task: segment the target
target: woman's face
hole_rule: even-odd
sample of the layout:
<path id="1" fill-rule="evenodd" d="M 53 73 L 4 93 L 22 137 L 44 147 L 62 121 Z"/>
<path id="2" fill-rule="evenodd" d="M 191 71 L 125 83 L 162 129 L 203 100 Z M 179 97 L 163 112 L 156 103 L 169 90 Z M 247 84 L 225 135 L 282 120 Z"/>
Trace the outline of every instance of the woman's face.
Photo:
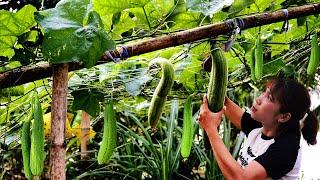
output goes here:
<path id="1" fill-rule="evenodd" d="M 279 116 L 280 118 L 279 108 L 280 110 L 280 104 L 273 98 L 269 88 L 267 88 L 266 91 L 261 94 L 254 102 L 251 108 L 251 117 L 256 120 L 260 122 L 264 125 L 272 126 L 272 125 L 277 123 L 278 119 Z"/>

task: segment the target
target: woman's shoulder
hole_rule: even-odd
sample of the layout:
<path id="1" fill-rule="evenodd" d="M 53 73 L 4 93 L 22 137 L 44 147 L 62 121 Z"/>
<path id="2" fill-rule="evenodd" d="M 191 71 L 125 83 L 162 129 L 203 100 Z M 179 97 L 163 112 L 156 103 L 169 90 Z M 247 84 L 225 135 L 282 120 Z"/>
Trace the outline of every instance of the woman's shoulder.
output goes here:
<path id="1" fill-rule="evenodd" d="M 275 142 L 276 143 L 280 145 L 286 145 L 286 146 L 290 145 L 295 146 L 300 145 L 300 137 L 302 137 L 298 135 L 293 133 L 284 133 L 274 138 Z"/>
<path id="2" fill-rule="evenodd" d="M 266 170 L 268 175 L 274 179 L 278 179 L 284 176 L 293 169 L 294 166 L 298 157 L 300 146 L 300 138 L 298 138 L 295 134 L 287 133 L 289 134 L 284 134 L 275 138 L 274 139 L 274 143 L 269 146 L 265 153 L 256 158 L 255 160 L 263 166 Z"/>

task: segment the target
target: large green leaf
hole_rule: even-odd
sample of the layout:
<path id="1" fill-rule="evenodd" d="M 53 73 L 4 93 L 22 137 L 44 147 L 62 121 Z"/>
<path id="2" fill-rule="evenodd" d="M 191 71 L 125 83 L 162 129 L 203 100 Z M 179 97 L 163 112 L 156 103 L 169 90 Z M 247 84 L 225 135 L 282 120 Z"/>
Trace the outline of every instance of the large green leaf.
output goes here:
<path id="1" fill-rule="evenodd" d="M 94 66 L 105 50 L 111 50 L 115 48 L 115 44 L 114 42 L 103 29 L 103 25 L 99 15 L 92 10 L 92 5 L 90 0 L 61 0 L 55 8 L 36 13 L 36 19 L 41 25 L 44 28 L 45 36 L 43 44 L 43 51 L 44 57 L 51 63 L 55 64 L 71 62 L 83 62 L 86 67 L 90 67 Z"/>
<path id="2" fill-rule="evenodd" d="M 281 58 L 280 58 L 273 60 L 265 64 L 264 63 L 263 70 L 263 74 L 266 75 L 275 75 L 281 68 L 285 66 L 285 64 Z"/>
<path id="3" fill-rule="evenodd" d="M 112 37 L 116 39 L 121 39 L 121 38 L 126 36 L 127 35 L 132 35 L 132 32 L 130 32 L 136 25 L 135 17 L 131 17 L 130 14 L 131 13 L 127 11 L 123 11 L 118 13 L 113 14 L 112 18 L 115 19 L 114 17 L 119 16 L 120 16 L 119 19 L 118 18 L 116 22 L 112 21 L 113 26 L 112 33 Z M 122 34 L 126 32 L 128 32 L 126 35 Z"/>
<path id="4" fill-rule="evenodd" d="M 101 13 L 101 15 L 106 14 L 111 14 L 127 9 L 137 7 L 142 7 L 146 5 L 151 0 L 118 0 L 114 1 L 106 0 L 93 0 L 94 8 L 97 12 Z"/>
<path id="5" fill-rule="evenodd" d="M 9 58 L 9 59 L 13 57 L 14 53 L 13 49 L 16 43 L 17 39 L 18 36 L 26 32 L 33 26 L 35 26 L 36 23 L 33 15 L 36 10 L 36 8 L 30 5 L 25 5 L 22 9 L 15 13 L 4 10 L 0 10 L 0 56 L 4 56 Z"/>
<path id="6" fill-rule="evenodd" d="M 175 4 L 174 0 L 131 0 L 107 1 L 100 1 L 94 0 L 94 8 L 101 16 L 106 26 L 105 29 L 112 32 L 114 37 L 120 38 L 122 33 L 125 32 L 139 29 L 148 30 L 152 30 L 162 26 L 161 30 L 162 29 L 166 28 L 165 23 L 168 17 L 172 14 L 175 9 Z"/>
<path id="7" fill-rule="evenodd" d="M 178 30 L 181 30 L 193 28 L 199 26 L 200 22 L 202 22 L 202 14 L 197 12 L 187 11 L 187 5 L 185 1 L 183 0 L 175 0 L 174 5 L 166 18 L 167 26 L 170 27 L 167 31 L 170 32 Z"/>
<path id="8" fill-rule="evenodd" d="M 150 22 L 151 26 L 163 23 L 170 12 L 175 4 L 174 5 L 174 0 L 152 0 L 145 6 L 146 12 Z"/>
<path id="9" fill-rule="evenodd" d="M 169 18 L 168 21 L 169 21 L 171 26 L 170 31 L 181 30 L 187 29 L 194 28 L 198 26 L 199 26 L 200 22 L 200 13 L 192 12 L 181 12 L 183 13 L 179 13 Z"/>
<path id="10" fill-rule="evenodd" d="M 142 7 L 138 7 L 129 9 L 130 12 L 135 16 L 136 26 L 142 29 L 148 30 L 159 29 L 165 29 L 166 27 L 166 22 L 167 18 L 170 14 L 171 11 L 174 6 L 174 1 L 172 0 L 152 0 Z"/>
<path id="11" fill-rule="evenodd" d="M 203 84 L 203 82 L 206 79 L 202 79 L 200 72 L 202 68 L 202 61 L 204 58 L 205 54 L 207 54 L 209 49 L 208 48 L 207 43 L 202 43 L 202 44 L 195 47 L 191 49 L 191 53 L 187 57 L 175 64 L 175 78 L 177 82 L 182 84 L 187 90 L 191 92 L 195 91 L 197 87 L 199 84 Z"/>
<path id="12" fill-rule="evenodd" d="M 252 3 L 256 2 L 253 0 L 238 0 L 234 2 L 230 7 L 228 11 L 229 15 L 229 18 L 233 18 L 235 15 L 239 13 L 247 7 L 249 7 Z"/>
<path id="13" fill-rule="evenodd" d="M 103 94 L 95 90 L 85 89 L 84 90 L 74 91 L 71 94 L 73 95 L 74 99 L 73 103 L 72 108 L 74 111 L 79 110 L 83 110 L 93 117 L 97 117 L 100 111 L 99 101 L 100 102 L 104 101 L 103 100 Z"/>
<path id="14" fill-rule="evenodd" d="M 127 9 L 138 7 L 140 8 L 146 5 L 150 0 L 118 0 L 114 1 L 106 0 L 93 0 L 94 8 L 94 10 L 98 12 L 102 18 L 103 22 L 105 25 L 106 26 L 105 29 L 109 31 L 110 29 L 111 31 L 113 13 L 114 14 L 120 12 Z M 123 32 L 129 29 L 131 27 L 125 27 L 127 28 L 123 30 Z"/>
<path id="15" fill-rule="evenodd" d="M 220 10 L 225 6 L 230 6 L 233 2 L 235 0 L 226 0 L 228 1 L 222 0 L 210 0 L 212 1 L 204 0 L 188 0 L 187 3 L 187 8 L 195 12 L 200 12 L 204 14 L 205 16 L 209 16 L 214 14 Z"/>

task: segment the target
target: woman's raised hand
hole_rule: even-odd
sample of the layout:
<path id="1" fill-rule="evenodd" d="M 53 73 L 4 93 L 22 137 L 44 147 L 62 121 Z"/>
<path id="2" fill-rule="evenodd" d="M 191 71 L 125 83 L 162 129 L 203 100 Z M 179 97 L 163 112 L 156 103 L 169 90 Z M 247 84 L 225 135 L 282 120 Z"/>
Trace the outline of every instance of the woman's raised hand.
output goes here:
<path id="1" fill-rule="evenodd" d="M 207 97 L 208 96 L 204 95 L 202 104 L 200 108 L 200 111 L 198 119 L 199 123 L 204 130 L 207 131 L 215 129 L 216 131 L 220 124 L 222 116 L 223 115 L 226 108 L 226 106 L 223 107 L 219 112 L 215 113 L 211 112 L 208 106 L 208 102 Z"/>

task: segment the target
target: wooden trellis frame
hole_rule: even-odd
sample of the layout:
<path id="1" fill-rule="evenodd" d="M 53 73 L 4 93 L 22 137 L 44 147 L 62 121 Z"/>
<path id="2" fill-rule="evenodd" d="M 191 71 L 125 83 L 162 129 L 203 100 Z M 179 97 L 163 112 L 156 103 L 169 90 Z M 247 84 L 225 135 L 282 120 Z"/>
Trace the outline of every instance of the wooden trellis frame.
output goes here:
<path id="1" fill-rule="evenodd" d="M 162 49 L 196 41 L 207 38 L 230 33 L 234 28 L 233 22 L 237 23 L 241 22 L 241 30 L 274 23 L 306 16 L 318 14 L 320 13 L 320 3 L 313 4 L 295 7 L 279 10 L 274 12 L 257 14 L 243 17 L 241 18 L 235 18 L 224 22 L 208 25 L 183 31 L 159 37 L 153 38 L 143 41 L 119 47 L 114 51 L 107 52 L 103 54 L 98 64 L 109 62 L 112 59 L 106 54 L 110 54 L 115 58 L 121 58 L 124 48 L 126 51 L 126 58 Z M 0 73 L 0 89 L 19 85 L 52 76 L 52 66 L 47 63 L 43 63 L 30 66 L 24 67 Z M 85 67 L 78 63 L 69 63 L 69 71 L 77 70 Z"/>
<path id="2" fill-rule="evenodd" d="M 52 97 L 51 110 L 52 108 L 51 119 L 51 130 L 50 149 L 49 147 L 50 155 L 50 179 L 55 180 L 62 180 L 66 179 L 65 164 L 66 151 L 65 144 L 65 124 L 67 116 L 67 98 L 68 76 L 68 64 L 61 64 L 53 66 L 53 78 Z"/>

